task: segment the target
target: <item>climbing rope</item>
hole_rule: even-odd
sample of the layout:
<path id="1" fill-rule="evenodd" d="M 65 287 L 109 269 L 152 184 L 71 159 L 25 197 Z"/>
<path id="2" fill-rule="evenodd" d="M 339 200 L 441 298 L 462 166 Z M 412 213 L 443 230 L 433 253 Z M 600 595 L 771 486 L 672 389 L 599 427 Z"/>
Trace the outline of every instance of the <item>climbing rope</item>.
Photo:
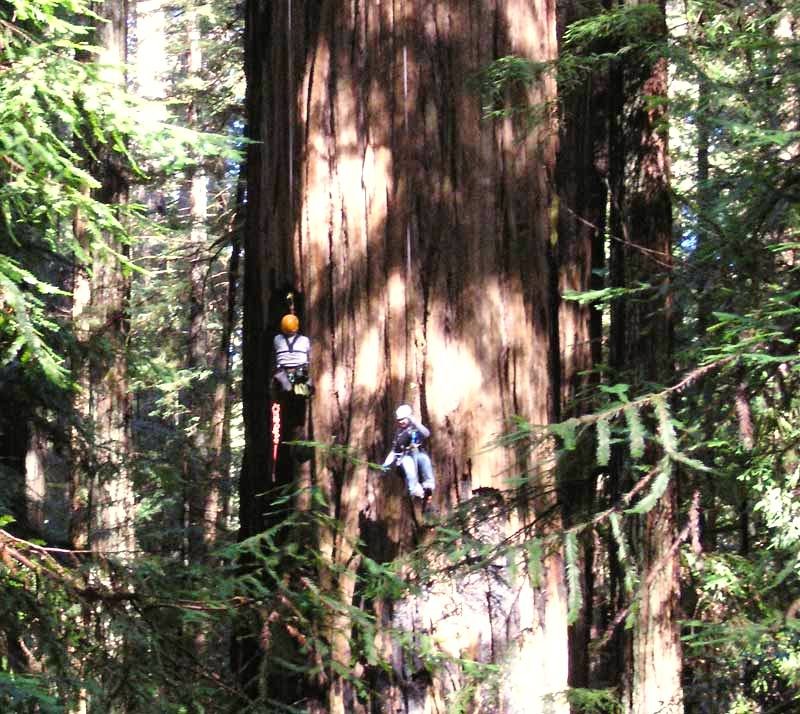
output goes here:
<path id="1" fill-rule="evenodd" d="M 293 172 L 293 149 L 294 93 L 293 72 L 292 9 L 292 0 L 289 0 L 287 10 L 287 64 L 288 118 L 288 150 L 287 165 L 288 163 L 289 226 L 293 226 L 293 183 L 294 179 Z"/>
<path id="2" fill-rule="evenodd" d="M 274 401 L 272 405 L 272 443 L 273 447 L 272 454 L 272 481 L 275 482 L 275 472 L 278 452 L 281 436 L 281 407 L 279 401 Z"/>

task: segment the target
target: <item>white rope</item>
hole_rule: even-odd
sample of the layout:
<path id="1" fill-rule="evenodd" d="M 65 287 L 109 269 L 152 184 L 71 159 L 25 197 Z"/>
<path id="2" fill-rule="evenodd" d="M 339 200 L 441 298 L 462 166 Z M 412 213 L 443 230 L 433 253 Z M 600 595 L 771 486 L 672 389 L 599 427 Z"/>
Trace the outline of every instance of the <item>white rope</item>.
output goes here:
<path id="1" fill-rule="evenodd" d="M 293 122 L 294 108 L 293 85 L 293 58 L 292 27 L 292 0 L 288 0 L 287 21 L 287 61 L 288 65 L 287 70 L 289 117 L 288 115 L 288 179 L 289 183 L 288 187 L 289 201 L 289 225 L 292 226 L 293 222 Z"/>
<path id="2" fill-rule="evenodd" d="M 407 47 L 404 39 L 403 56 L 403 75 L 404 97 L 404 118 L 406 134 L 408 134 L 408 126 L 409 122 L 408 117 L 408 78 L 407 55 Z"/>
<path id="3" fill-rule="evenodd" d="M 408 145 L 409 123 L 408 96 L 408 66 L 406 36 L 406 28 L 404 23 L 403 42 L 403 82 L 404 104 L 404 125 L 407 143 Z M 410 219 L 410 212 L 407 220 L 406 235 L 406 288 L 410 291 L 411 279 L 411 242 Z M 405 3 L 403 4 L 404 14 L 403 18 L 405 22 Z"/>

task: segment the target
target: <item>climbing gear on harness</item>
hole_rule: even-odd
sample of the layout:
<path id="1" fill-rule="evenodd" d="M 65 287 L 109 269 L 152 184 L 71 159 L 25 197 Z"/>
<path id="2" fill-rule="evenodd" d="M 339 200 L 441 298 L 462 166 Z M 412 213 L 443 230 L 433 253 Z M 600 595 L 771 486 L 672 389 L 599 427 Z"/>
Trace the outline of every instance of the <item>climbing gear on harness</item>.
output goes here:
<path id="1" fill-rule="evenodd" d="M 396 410 L 396 418 L 398 421 L 410 418 L 412 414 L 412 410 L 410 406 L 406 404 L 401 404 Z"/>
<path id="2" fill-rule="evenodd" d="M 295 367 L 284 367 L 290 382 L 294 384 L 308 381 L 308 365 L 302 365 Z"/>
<path id="3" fill-rule="evenodd" d="M 286 314 L 281 320 L 280 326 L 281 330 L 284 334 L 296 334 L 299 330 L 299 319 L 293 314 Z"/>
<path id="4" fill-rule="evenodd" d="M 405 454 L 420 449 L 422 441 L 420 432 L 413 426 L 409 425 L 401 432 L 396 435 L 395 440 L 395 449 L 401 449 L 395 452 L 401 456 Z"/>
<path id="5" fill-rule="evenodd" d="M 309 377 L 307 365 L 301 365 L 297 367 L 285 367 L 284 370 L 292 386 L 292 391 L 296 396 L 307 397 L 311 395 L 312 389 L 308 382 Z"/>

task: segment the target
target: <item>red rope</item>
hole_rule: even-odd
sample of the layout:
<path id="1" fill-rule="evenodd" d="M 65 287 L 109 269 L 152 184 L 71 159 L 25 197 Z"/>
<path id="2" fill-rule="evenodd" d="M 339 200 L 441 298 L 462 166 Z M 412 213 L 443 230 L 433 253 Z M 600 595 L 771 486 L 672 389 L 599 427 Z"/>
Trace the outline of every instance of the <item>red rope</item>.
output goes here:
<path id="1" fill-rule="evenodd" d="M 273 464 L 273 474 L 274 474 L 281 434 L 281 408 L 278 401 L 272 403 L 272 422 L 273 452 L 272 456 Z"/>

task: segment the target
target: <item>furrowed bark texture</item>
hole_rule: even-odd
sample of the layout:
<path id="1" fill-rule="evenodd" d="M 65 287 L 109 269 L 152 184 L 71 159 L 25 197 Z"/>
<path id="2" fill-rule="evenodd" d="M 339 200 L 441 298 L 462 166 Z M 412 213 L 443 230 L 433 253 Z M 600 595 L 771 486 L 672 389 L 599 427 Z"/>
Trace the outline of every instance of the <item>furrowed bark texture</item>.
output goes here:
<path id="1" fill-rule="evenodd" d="M 432 429 L 431 452 L 437 476 L 436 507 L 444 513 L 479 490 L 503 489 L 507 477 L 528 468 L 537 498 L 526 492 L 513 516 L 486 517 L 496 541 L 552 506 L 552 476 L 538 465 L 548 449 L 523 464 L 503 449 L 482 450 L 515 413 L 541 425 L 555 414 L 555 353 L 550 210 L 557 138 L 547 119 L 533 130 L 518 118 L 482 122 L 480 97 L 468 88 L 468 78 L 497 57 L 514 54 L 540 61 L 555 57 L 555 3 L 500 0 L 493 2 L 384 2 L 247 3 L 249 135 L 264 144 L 251 145 L 248 156 L 248 223 L 245 247 L 245 418 L 247 443 L 241 488 L 243 535 L 257 532 L 265 522 L 256 495 L 270 484 L 267 389 L 270 340 L 278 324 L 281 293 L 288 285 L 304 297 L 303 331 L 314 341 L 312 368 L 317 388 L 308 429 L 317 441 L 351 446 L 361 456 L 380 461 L 390 442 L 395 405 L 407 401 Z M 438 584 L 420 601 L 378 605 L 383 621 L 430 635 L 454 654 L 503 664 L 498 696 L 482 691 L 471 705 L 475 711 L 568 711 L 562 698 L 567 676 L 565 601 L 561 559 L 557 554 L 546 557 L 542 579 L 534 589 L 523 575 L 490 597 L 487 584 Z M 355 598 L 356 538 L 363 537 L 371 557 L 385 561 L 407 551 L 421 538 L 403 485 L 396 476 L 380 476 L 350 462 L 318 456 L 301 476 L 322 489 L 342 530 L 320 533 L 319 550 L 332 566 L 320 575 L 320 584 L 349 603 Z M 425 711 L 453 696 L 464 682 L 456 667 L 448 680 L 406 664 L 396 644 L 384 638 L 385 653 L 398 663 L 391 677 L 375 680 L 387 711 Z M 510 88 L 508 102 L 544 105 L 555 96 L 554 81 L 547 74 L 532 88 Z M 329 622 L 333 659 L 350 667 L 349 623 L 343 615 Z M 358 705 L 345 679 L 333 675 L 327 696 L 328 712 L 354 711 Z M 290 482 L 293 476 L 278 464 L 276 483 Z"/>
<path id="2" fill-rule="evenodd" d="M 653 103 L 651 97 L 667 98 L 667 62 L 662 58 L 656 62 L 642 87 L 642 94 L 633 125 L 641 128 L 636 169 L 628 194 L 628 234 L 633 245 L 625 257 L 631 285 L 635 276 L 649 276 L 652 283 L 659 288 L 654 298 L 632 306 L 628 312 L 631 328 L 628 365 L 639 365 L 642 382 L 668 380 L 672 373 L 672 325 L 669 283 L 671 264 L 671 214 L 666 130 L 663 126 L 665 105 Z M 634 714 L 683 712 L 683 696 L 681 682 L 682 657 L 678 619 L 679 579 L 679 556 L 674 544 L 677 533 L 677 488 L 674 476 L 663 497 L 644 518 L 641 557 L 643 590 L 633 634 L 633 677 L 630 707 Z"/>
<path id="3" fill-rule="evenodd" d="M 673 372 L 672 358 L 671 273 L 671 210 L 666 126 L 667 62 L 663 59 L 623 63 L 611 77 L 617 77 L 620 103 L 611 111 L 617 115 L 612 125 L 611 150 L 621 152 L 611 167 L 612 204 L 611 235 L 611 272 L 613 284 L 629 287 L 648 282 L 653 288 L 635 299 L 624 298 L 612 308 L 611 364 L 641 389 L 655 383 L 668 382 Z M 642 587 L 633 631 L 628 668 L 630 679 L 625 685 L 627 709 L 635 714 L 682 712 L 681 664 L 682 660 L 678 622 L 679 564 L 675 539 L 677 535 L 677 490 L 674 475 L 665 493 L 653 509 L 643 517 L 638 529 L 639 557 Z M 663 1 L 660 21 L 648 30 L 656 40 L 666 36 Z M 652 450 L 652 463 L 660 457 Z M 630 5 L 642 4 L 635 0 L 628 0 Z"/>
<path id="4" fill-rule="evenodd" d="M 126 461 L 130 454 L 130 403 L 128 383 L 126 346 L 129 327 L 128 309 L 130 281 L 124 274 L 117 258 L 105 251 L 99 250 L 94 261 L 92 303 L 95 319 L 99 318 L 99 330 L 112 349 L 93 365 L 91 378 L 94 401 L 95 446 L 99 451 L 99 469 L 95 475 L 91 495 L 92 502 L 89 539 L 91 547 L 100 551 L 118 551 L 130 555 L 135 545 L 133 517 L 134 511 L 133 490 Z M 127 2 L 106 2 L 98 13 L 108 22 L 97 22 L 98 39 L 105 52 L 99 59 L 112 67 L 120 83 L 124 82 L 122 66 L 127 56 Z M 128 181 L 113 161 L 107 160 L 101 172 L 101 200 L 111 205 L 127 203 Z M 117 251 L 127 255 L 127 246 L 115 245 Z"/>
<path id="5" fill-rule="evenodd" d="M 211 277 L 217 264 L 210 245 L 207 227 L 209 195 L 209 174 L 203 166 L 188 169 L 182 198 L 190 229 L 187 243 L 189 288 L 188 292 L 189 324 L 186 351 L 188 368 L 194 370 L 208 369 L 209 375 L 193 383 L 184 396 L 189 412 L 198 418 L 197 426 L 190 433 L 185 461 L 188 546 L 190 558 L 200 561 L 207 558 L 217 539 L 225 506 L 224 437 L 229 378 L 228 354 L 230 341 L 230 326 L 223 321 L 233 316 L 229 312 L 223 319 L 221 335 L 212 327 L 215 294 L 222 292 Z M 196 8 L 189 6 L 186 11 L 187 49 L 185 71 L 188 78 L 196 80 L 202 76 L 204 62 L 200 21 Z M 190 101 L 187 108 L 187 125 L 196 128 L 203 124 L 196 101 Z M 235 289 L 235 284 L 228 284 L 227 293 Z"/>
<path id="6" fill-rule="evenodd" d="M 91 276 L 82 271 L 75 277 L 73 291 L 73 312 L 78 338 L 88 350 L 87 362 L 79 370 L 80 394 L 76 401 L 76 410 L 85 420 L 91 445 L 79 468 L 89 467 L 88 484 L 77 473 L 73 479 L 73 521 L 70 539 L 80 548 L 87 541 L 92 549 L 102 553 L 131 554 L 135 545 L 133 521 L 134 507 L 133 491 L 126 460 L 130 452 L 130 404 L 127 369 L 126 344 L 129 327 L 128 309 L 130 285 L 114 252 L 125 255 L 127 248 L 116 237 L 104 236 L 105 244 L 92 246 Z M 102 49 L 98 57 L 107 81 L 124 83 L 123 64 L 126 58 L 127 24 L 127 4 L 123 2 L 105 2 L 95 10 L 102 19 L 96 23 L 96 44 Z M 96 159 L 91 167 L 92 174 L 101 182 L 96 198 L 110 205 L 119 205 L 127 202 L 128 186 L 123 171 L 105 147 L 96 147 Z M 76 238 L 86 243 L 85 229 L 80 216 L 75 219 Z M 88 515 L 85 521 L 82 511 Z"/>
<path id="7" fill-rule="evenodd" d="M 559 149 L 556 174 L 558 194 L 557 217 L 557 261 L 558 295 L 601 288 L 604 284 L 598 270 L 604 267 L 604 251 L 607 191 L 603 178 L 608 164 L 607 82 L 605 74 L 600 70 L 584 75 L 578 87 L 559 87 L 561 118 Z M 590 412 L 598 406 L 593 399 L 599 376 L 592 371 L 602 360 L 602 312 L 593 306 L 562 299 L 558 306 L 560 420 Z M 596 670 L 589 653 L 590 633 L 599 616 L 594 606 L 595 587 L 602 578 L 602 568 L 597 568 L 595 546 L 596 534 L 589 529 L 580 535 L 583 609 L 570 630 L 570 685 L 589 688 L 593 683 L 590 677 Z M 559 485 L 566 523 L 572 525 L 597 508 L 594 441 L 584 436 L 574 452 L 563 457 L 559 466 Z M 586 5 L 581 2 L 560 2 L 558 6 L 559 42 L 568 24 L 587 17 Z"/>

